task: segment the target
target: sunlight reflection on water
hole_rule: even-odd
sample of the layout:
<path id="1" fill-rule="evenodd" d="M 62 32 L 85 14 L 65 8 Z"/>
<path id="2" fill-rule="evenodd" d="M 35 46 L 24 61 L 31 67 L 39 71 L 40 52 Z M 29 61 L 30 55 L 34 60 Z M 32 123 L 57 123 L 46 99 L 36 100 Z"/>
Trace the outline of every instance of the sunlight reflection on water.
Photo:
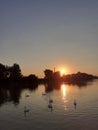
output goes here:
<path id="1" fill-rule="evenodd" d="M 98 128 L 98 122 L 97 124 L 98 118 L 98 81 L 92 84 L 87 86 L 79 87 L 75 85 L 74 86 L 72 85 L 62 84 L 59 89 L 51 89 L 44 95 L 41 94 L 45 93 L 45 89 L 46 90 L 44 85 L 39 85 L 37 89 L 35 90 L 24 89 L 20 91 L 4 89 L 0 89 L 0 129 L 3 130 L 22 130 L 20 129 L 29 130 L 27 129 L 32 130 L 32 129 L 37 130 L 45 130 L 43 129 L 50 130 L 66 130 L 64 129 L 73 130 L 80 130 L 78 129 L 85 130 L 97 130 Z M 51 111 L 48 107 L 50 97 L 53 101 L 53 110 Z M 73 102 L 75 98 L 77 102 L 77 107 L 75 111 L 74 107 Z M 29 112 L 25 113 L 24 112 L 24 106 L 27 106 L 30 110 Z"/>
<path id="2" fill-rule="evenodd" d="M 61 84 L 61 87 L 62 99 L 64 103 L 64 109 L 67 110 L 66 102 L 67 103 L 68 102 L 67 97 L 67 88 L 68 90 L 67 85 L 63 84 Z"/>

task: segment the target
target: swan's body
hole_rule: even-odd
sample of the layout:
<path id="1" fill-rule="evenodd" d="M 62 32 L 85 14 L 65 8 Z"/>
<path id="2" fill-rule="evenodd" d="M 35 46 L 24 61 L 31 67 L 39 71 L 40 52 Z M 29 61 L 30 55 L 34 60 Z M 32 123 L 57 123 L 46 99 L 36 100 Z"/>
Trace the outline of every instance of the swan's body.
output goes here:
<path id="1" fill-rule="evenodd" d="M 78 105 L 77 104 L 75 99 L 74 102 L 74 106 Z"/>
<path id="2" fill-rule="evenodd" d="M 25 113 L 30 111 L 25 105 L 24 107 L 24 111 Z"/>
<path id="3" fill-rule="evenodd" d="M 48 108 L 51 108 L 52 110 L 53 107 L 51 103 L 49 105 L 48 103 Z"/>
<path id="4" fill-rule="evenodd" d="M 45 93 L 41 94 L 45 96 L 47 94 Z"/>
<path id="5" fill-rule="evenodd" d="M 25 94 L 25 97 L 29 97 L 30 95 L 29 94 Z"/>

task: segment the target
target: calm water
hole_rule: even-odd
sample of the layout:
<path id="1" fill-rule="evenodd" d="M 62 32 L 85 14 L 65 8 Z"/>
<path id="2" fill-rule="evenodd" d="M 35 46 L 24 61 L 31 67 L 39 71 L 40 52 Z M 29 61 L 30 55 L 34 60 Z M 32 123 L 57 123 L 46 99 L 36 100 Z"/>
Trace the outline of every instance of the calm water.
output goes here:
<path id="1" fill-rule="evenodd" d="M 98 81 L 94 81 L 94 82 L 85 86 L 81 86 L 81 87 L 74 85 L 60 84 L 60 88 L 52 90 L 53 89 L 48 89 L 43 85 L 39 85 L 37 88 L 33 89 L 15 89 L 12 87 L 14 89 L 9 89 L 1 87 L 0 90 L 0 130 L 97 130 L 98 128 Z M 49 101 L 50 97 L 53 101 L 52 105 L 53 109 L 48 108 Z M 28 112 L 24 112 L 24 106 L 25 106 L 27 107 L 25 108 L 31 110 Z M 75 109 L 74 103 L 73 105 L 75 99 L 77 103 L 76 108 Z M 41 95 L 47 91 L 49 92 L 45 95 Z"/>

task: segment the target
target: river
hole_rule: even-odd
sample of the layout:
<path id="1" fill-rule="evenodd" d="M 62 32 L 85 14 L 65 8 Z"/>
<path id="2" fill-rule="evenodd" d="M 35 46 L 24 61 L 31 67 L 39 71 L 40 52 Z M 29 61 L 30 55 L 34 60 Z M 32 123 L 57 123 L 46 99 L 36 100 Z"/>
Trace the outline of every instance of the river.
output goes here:
<path id="1" fill-rule="evenodd" d="M 64 83 L 60 85 L 60 87 L 55 88 L 57 87 L 51 89 L 47 88 L 47 85 L 39 85 L 37 88 L 33 89 L 27 89 L 29 88 L 21 89 L 11 89 L 0 87 L 0 130 L 97 130 L 98 128 L 98 80 L 95 80 L 94 82 L 81 86 L 64 84 Z M 51 104 L 51 106 L 49 109 L 49 104 Z M 77 104 L 74 104 L 74 100 L 75 102 Z M 51 103 L 48 102 L 51 100 Z"/>

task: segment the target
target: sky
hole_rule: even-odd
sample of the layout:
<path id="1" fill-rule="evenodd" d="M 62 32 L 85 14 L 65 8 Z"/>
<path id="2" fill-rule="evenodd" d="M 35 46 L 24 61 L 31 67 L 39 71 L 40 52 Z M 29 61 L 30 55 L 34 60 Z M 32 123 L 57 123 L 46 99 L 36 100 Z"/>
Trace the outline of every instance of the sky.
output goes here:
<path id="1" fill-rule="evenodd" d="M 0 63 L 6 65 L 11 66 L 15 63 L 19 64 L 23 75 L 35 74 L 40 77 L 42 77 L 44 73 L 42 72 L 46 69 L 52 69 L 55 67 L 56 70 L 63 68 L 67 69 L 68 73 L 85 72 L 91 74 L 98 75 L 98 0 L 0 0 Z"/>

